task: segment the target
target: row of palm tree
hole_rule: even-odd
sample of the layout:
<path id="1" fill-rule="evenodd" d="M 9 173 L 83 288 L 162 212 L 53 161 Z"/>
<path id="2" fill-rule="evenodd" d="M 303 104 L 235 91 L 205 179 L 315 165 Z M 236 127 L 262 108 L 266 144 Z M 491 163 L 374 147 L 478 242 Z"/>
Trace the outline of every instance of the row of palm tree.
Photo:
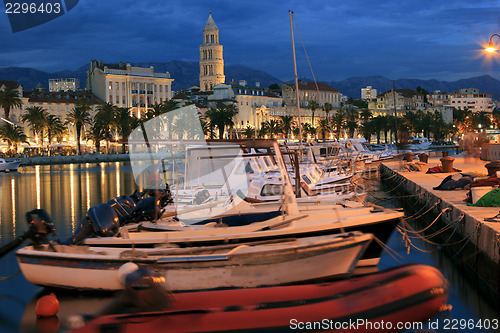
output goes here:
<path id="1" fill-rule="evenodd" d="M 222 106 L 212 108 L 206 111 L 202 120 L 202 125 L 206 136 L 207 134 L 212 140 L 215 135 L 215 128 L 217 128 L 218 136 L 219 139 L 223 139 L 226 128 L 228 128 L 230 133 L 232 132 L 234 125 L 234 117 L 238 114 L 238 110 L 237 106 L 233 104 L 227 105 L 220 105 Z"/>

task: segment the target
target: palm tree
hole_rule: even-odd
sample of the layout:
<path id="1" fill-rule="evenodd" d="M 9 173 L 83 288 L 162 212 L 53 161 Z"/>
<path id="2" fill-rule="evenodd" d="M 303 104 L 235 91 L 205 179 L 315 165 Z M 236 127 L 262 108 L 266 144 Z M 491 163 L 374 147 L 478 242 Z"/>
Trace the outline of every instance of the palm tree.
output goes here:
<path id="1" fill-rule="evenodd" d="M 372 119 L 373 114 L 371 110 L 366 108 L 365 108 L 361 110 L 360 115 L 359 115 L 362 120 L 363 118 L 363 122 L 366 123 L 368 122 L 371 117 Z"/>
<path id="2" fill-rule="evenodd" d="M 86 98 L 82 98 L 78 100 L 76 105 L 68 114 L 66 118 L 66 122 L 73 125 L 76 129 L 77 153 L 79 156 L 81 153 L 80 141 L 82 130 L 85 125 L 90 123 L 90 117 L 89 112 L 91 109 L 89 100 Z"/>
<path id="3" fill-rule="evenodd" d="M 336 135 L 340 138 L 342 128 L 344 124 L 345 115 L 342 109 L 338 109 L 332 118 L 332 125 L 335 130 Z"/>
<path id="4" fill-rule="evenodd" d="M 307 137 L 307 135 L 310 135 L 312 137 L 314 137 L 315 136 L 317 132 L 317 128 L 308 123 L 304 123 L 303 126 L 302 133 L 305 140 Z"/>
<path id="5" fill-rule="evenodd" d="M 315 125 L 314 118 L 315 114 L 315 110 L 319 109 L 320 107 L 319 103 L 313 100 L 308 102 L 308 105 L 311 110 L 312 115 L 312 119 L 311 123 L 314 128 Z"/>
<path id="6" fill-rule="evenodd" d="M 95 116 L 91 124 L 90 129 L 87 130 L 85 136 L 86 139 L 91 141 L 94 142 L 94 146 L 97 152 L 100 152 L 100 143 L 106 136 L 106 130 L 103 123 L 100 123 L 97 118 Z"/>
<path id="7" fill-rule="evenodd" d="M 290 136 L 290 134 L 295 126 L 295 122 L 293 116 L 287 115 L 280 117 L 282 129 L 283 132 L 286 133 L 286 137 L 289 138 Z"/>
<path id="8" fill-rule="evenodd" d="M 373 132 L 373 127 L 372 129 L 373 124 L 374 123 L 369 121 L 363 123 L 359 126 L 359 130 L 367 142 L 370 142 L 371 140 L 371 135 Z M 379 133 L 378 135 L 378 139 L 380 137 Z"/>
<path id="9" fill-rule="evenodd" d="M 109 151 L 109 142 L 112 138 L 112 134 L 114 114 L 116 108 L 117 107 L 110 103 L 106 103 L 101 105 L 97 107 L 97 112 L 94 118 L 94 126 L 99 126 L 99 132 L 97 129 L 95 133 L 99 133 L 102 129 L 102 139 L 106 140 L 106 153 L 110 152 Z"/>
<path id="10" fill-rule="evenodd" d="M 230 127 L 234 126 L 233 118 L 238 112 L 237 108 L 233 106 L 225 106 L 217 108 L 213 108 L 206 112 L 204 115 L 210 119 L 210 123 L 212 128 L 217 127 L 218 131 L 218 138 L 222 140 L 224 132 L 226 126 Z"/>
<path id="11" fill-rule="evenodd" d="M 21 117 L 21 122 L 28 123 L 30 128 L 33 133 L 33 139 L 38 135 L 42 138 L 41 143 L 43 146 L 43 132 L 45 125 L 46 111 L 42 107 L 38 106 L 33 106 L 26 108 L 27 113 L 23 114 Z"/>
<path id="12" fill-rule="evenodd" d="M 357 124 L 358 116 L 359 116 L 357 110 L 353 109 L 349 109 L 346 114 L 346 126 L 348 130 L 349 137 L 352 138 L 354 137 L 354 133 L 357 128 L 358 128 L 358 122 Z"/>
<path id="13" fill-rule="evenodd" d="M 8 121 L 10 114 L 10 109 L 13 107 L 20 107 L 22 106 L 22 102 L 20 98 L 19 99 L 19 94 L 17 90 L 14 90 L 6 86 L 5 86 L 3 90 L 0 90 L 0 107 L 4 108 L 5 116 L 5 117 Z"/>
<path id="14" fill-rule="evenodd" d="M 333 111 L 333 106 L 329 103 L 325 103 L 323 106 L 324 112 L 325 110 L 325 112 L 327 120 L 330 116 L 330 112 Z"/>
<path id="15" fill-rule="evenodd" d="M 326 119 L 321 119 L 319 122 L 318 130 L 321 132 L 323 140 L 324 139 L 326 139 L 326 133 L 329 132 L 330 132 L 330 124 L 328 118 L 324 118 Z"/>
<path id="16" fill-rule="evenodd" d="M 125 107 L 117 107 L 115 110 L 113 124 L 122 140 L 122 153 L 126 153 L 126 146 L 125 141 L 134 129 L 139 123 L 138 119 L 130 115 L 130 109 Z"/>
<path id="17" fill-rule="evenodd" d="M 9 151 L 13 145 L 14 149 L 14 153 L 17 153 L 17 145 L 21 143 L 27 143 L 27 137 L 24 133 L 22 128 L 17 125 L 13 125 L 9 123 L 5 123 L 7 124 L 0 126 L 0 139 L 6 141 L 9 145 Z"/>
<path id="18" fill-rule="evenodd" d="M 255 128 L 249 125 L 247 125 L 244 129 L 243 136 L 244 134 L 246 138 L 250 138 L 254 137 L 255 133 Z"/>
<path id="19" fill-rule="evenodd" d="M 267 134 L 268 134 L 273 138 L 278 134 L 281 132 L 281 127 L 280 123 L 276 120 L 275 119 L 271 119 L 271 120 L 265 122 L 265 125 L 264 125 L 267 130 Z"/>
<path id="20" fill-rule="evenodd" d="M 50 146 L 52 142 L 52 136 L 65 131 L 66 129 L 63 123 L 60 118 L 56 116 L 51 114 L 47 114 L 45 118 L 45 127 L 48 140 L 49 144 L 49 154 L 50 152 Z"/>
<path id="21" fill-rule="evenodd" d="M 174 114 L 169 111 L 173 111 L 179 107 L 179 103 L 170 99 L 171 100 L 164 101 L 164 102 L 161 109 L 165 112 L 162 113 L 167 113 L 166 118 L 165 116 L 165 121 L 167 124 L 168 139 L 172 139 L 172 131 L 173 115 Z"/>
<path id="22" fill-rule="evenodd" d="M 377 144 L 380 144 L 380 135 L 384 128 L 384 124 L 386 123 L 385 117 L 380 115 L 374 118 L 368 123 L 369 125 L 368 129 L 371 129 L 370 133 L 375 133 L 377 137 Z"/>

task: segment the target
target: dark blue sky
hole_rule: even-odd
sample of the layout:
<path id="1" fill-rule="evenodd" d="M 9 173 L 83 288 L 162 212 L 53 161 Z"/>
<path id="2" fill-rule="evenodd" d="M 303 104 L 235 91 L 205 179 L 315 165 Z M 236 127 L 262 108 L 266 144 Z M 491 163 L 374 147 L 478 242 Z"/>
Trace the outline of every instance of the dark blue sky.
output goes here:
<path id="1" fill-rule="evenodd" d="M 337 81 L 356 76 L 381 75 L 391 79 L 407 78 L 453 80 L 488 74 L 500 80 L 500 62 L 482 56 L 480 43 L 486 44 L 491 34 L 500 32 L 500 2 L 496 0 L 445 0 L 391 0 L 387 1 L 357 0 L 342 1 L 318 0 L 271 1 L 267 0 L 238 1 L 178 0 L 80 0 L 77 6 L 65 15 L 43 25 L 13 34 L 4 10 L 0 13 L 0 67 L 31 67 L 46 71 L 73 70 L 87 63 L 92 59 L 102 59 L 106 62 L 166 62 L 172 60 L 198 61 L 202 30 L 211 8 L 213 17 L 220 30 L 220 41 L 223 45 L 226 64 L 242 64 L 286 80 L 293 78 L 293 71 L 288 10 L 293 11 L 315 75 L 320 80 Z M 301 44 L 296 33 L 299 76 L 311 77 Z M 500 39 L 494 40 L 500 47 Z"/>

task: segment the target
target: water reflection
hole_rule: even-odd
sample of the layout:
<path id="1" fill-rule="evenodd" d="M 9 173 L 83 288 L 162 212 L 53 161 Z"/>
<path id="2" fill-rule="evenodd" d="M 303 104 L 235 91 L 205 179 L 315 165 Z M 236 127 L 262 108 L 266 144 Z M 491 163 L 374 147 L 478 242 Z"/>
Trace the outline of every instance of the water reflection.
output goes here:
<path id="1" fill-rule="evenodd" d="M 131 193 L 136 189 L 130 166 L 122 163 L 102 163 L 98 164 L 81 164 L 25 167 L 14 173 L 0 173 L 0 245 L 13 239 L 26 231 L 25 222 L 25 212 L 37 208 L 44 208 L 53 219 L 58 235 L 65 237 L 73 233 L 81 219 L 89 208 L 99 203 L 106 202 L 114 196 Z"/>

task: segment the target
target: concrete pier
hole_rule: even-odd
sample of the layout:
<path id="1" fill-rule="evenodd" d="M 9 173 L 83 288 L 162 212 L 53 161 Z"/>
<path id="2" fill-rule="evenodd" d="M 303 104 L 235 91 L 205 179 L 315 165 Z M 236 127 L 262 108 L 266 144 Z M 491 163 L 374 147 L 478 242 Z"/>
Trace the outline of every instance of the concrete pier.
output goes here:
<path id="1" fill-rule="evenodd" d="M 462 270 L 467 275 L 478 285 L 484 295 L 496 304 L 500 304 L 500 222 L 487 222 L 483 219 L 493 217 L 499 213 L 500 207 L 482 207 L 468 206 L 464 201 L 468 190 L 439 191 L 432 188 L 439 185 L 445 177 L 454 173 L 439 173 L 425 174 L 426 170 L 419 172 L 399 171 L 404 162 L 399 161 L 383 162 L 380 170 L 383 183 L 389 191 L 388 195 L 399 199 L 403 205 L 416 212 L 420 210 L 424 211 L 432 207 L 432 212 L 429 211 L 427 220 L 433 221 L 441 214 L 432 227 L 427 231 L 437 234 L 429 239 L 435 243 L 441 244 L 441 250 L 445 251 Z M 490 162 L 461 156 L 453 156 L 455 159 L 453 167 L 464 172 L 474 172 L 486 176 L 487 172 L 485 165 Z M 428 163 L 429 167 L 440 166 L 440 156 L 429 158 Z"/>

